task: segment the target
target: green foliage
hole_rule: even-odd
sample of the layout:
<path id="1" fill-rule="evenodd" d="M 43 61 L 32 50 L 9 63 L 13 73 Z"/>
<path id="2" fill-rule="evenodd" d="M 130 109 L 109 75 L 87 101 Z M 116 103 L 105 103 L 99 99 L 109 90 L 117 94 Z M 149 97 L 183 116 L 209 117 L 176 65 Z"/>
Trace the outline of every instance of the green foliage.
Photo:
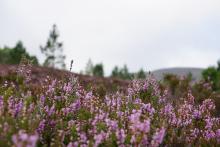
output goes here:
<path id="1" fill-rule="evenodd" d="M 111 77 L 117 78 L 125 80 L 130 80 L 135 78 L 140 79 L 145 79 L 146 77 L 146 75 L 143 69 L 141 69 L 136 73 L 130 73 L 128 69 L 127 65 L 125 65 L 121 68 L 120 68 L 117 66 L 114 67 L 111 74 Z M 84 72 L 80 72 L 86 74 L 86 75 L 95 76 L 103 77 L 104 75 L 104 71 L 103 64 L 100 63 L 98 64 L 93 65 L 93 63 L 91 59 L 89 59 L 86 65 L 85 71 Z"/>
<path id="2" fill-rule="evenodd" d="M 217 63 L 218 67 L 217 65 L 217 71 L 220 71 L 220 59 Z"/>
<path id="3" fill-rule="evenodd" d="M 101 122 L 100 122 L 98 123 L 97 124 L 97 131 L 99 132 L 103 131 L 107 131 L 107 127 L 105 123 Z"/>
<path id="4" fill-rule="evenodd" d="M 201 102 L 208 98 L 212 98 L 214 101 L 216 105 L 216 114 L 220 114 L 220 91 L 214 91 L 213 88 L 213 79 L 211 80 L 207 76 L 207 80 L 203 80 L 196 82 L 194 82 L 193 83 L 191 74 L 189 74 L 185 77 L 184 78 L 180 78 L 179 76 L 171 74 L 167 74 L 164 76 L 164 80 L 161 83 L 160 87 L 163 89 L 165 88 L 169 90 L 169 97 L 171 101 L 175 101 L 177 102 L 181 99 L 179 98 L 187 97 L 188 93 L 189 90 L 195 98 L 196 96 L 195 102 L 198 103 L 203 103 Z M 215 68 L 212 67 L 205 71 L 207 75 L 213 75 L 210 73 L 214 73 L 215 77 L 216 72 Z"/>
<path id="5" fill-rule="evenodd" d="M 103 77 L 104 75 L 104 73 L 103 64 L 99 63 L 101 64 L 96 64 L 93 68 L 93 75 L 96 76 Z"/>
<path id="6" fill-rule="evenodd" d="M 0 63 L 3 64 L 19 64 L 23 56 L 27 59 L 31 61 L 33 65 L 38 65 L 38 60 L 36 56 L 30 56 L 28 52 L 26 52 L 26 50 L 21 41 L 20 41 L 15 45 L 16 46 L 12 48 L 8 47 L 4 47 L 3 49 L 0 49 Z"/>
<path id="7" fill-rule="evenodd" d="M 164 82 L 167 86 L 168 84 L 168 86 L 170 90 L 172 95 L 175 95 L 177 90 L 176 90 L 180 82 L 180 80 L 177 76 L 177 75 L 170 74 L 166 74 L 165 76 L 164 74 Z"/>
<path id="8" fill-rule="evenodd" d="M 40 46 L 41 51 L 46 57 L 46 58 L 43 64 L 44 66 L 49 67 L 56 68 L 54 67 L 63 68 L 64 70 L 65 66 L 65 62 L 64 64 L 65 57 L 66 56 L 62 55 L 63 49 L 63 44 L 60 42 L 58 42 L 58 38 L 59 36 L 58 31 L 56 25 L 53 25 L 52 31 L 50 31 L 49 37 L 47 41 L 45 46 Z"/>
<path id="9" fill-rule="evenodd" d="M 74 140 L 76 140 L 78 136 L 77 134 L 77 130 L 75 126 L 74 125 L 71 129 L 71 136 L 72 136 Z"/>
<path id="10" fill-rule="evenodd" d="M 86 108 L 82 108 L 78 111 L 78 112 L 77 116 L 78 114 L 78 119 L 83 120 L 89 120 L 92 116 L 91 112 L 85 109 Z"/>
<path id="11" fill-rule="evenodd" d="M 115 66 L 112 71 L 112 75 L 110 76 L 114 77 L 118 77 L 119 75 L 119 70 L 118 66 Z"/>
<path id="12" fill-rule="evenodd" d="M 203 79 L 208 82 L 209 81 L 213 82 L 212 83 L 212 89 L 215 90 L 215 91 L 220 89 L 220 67 L 208 67 L 210 68 L 205 69 L 202 73 Z M 220 64 L 218 65 L 219 66 L 220 66 Z"/>
<path id="13" fill-rule="evenodd" d="M 192 77 L 190 73 L 185 77 L 182 77 L 182 78 L 176 75 L 172 74 L 168 74 L 164 75 L 163 83 L 161 83 L 165 86 L 163 87 L 167 87 L 170 91 L 171 96 L 175 98 L 182 97 L 186 97 L 188 92 L 189 89 L 190 91 Z"/>
<path id="14" fill-rule="evenodd" d="M 101 63 L 94 65 L 93 64 L 91 59 L 89 59 L 86 65 L 85 71 L 81 73 L 83 73 L 87 75 L 94 76 L 104 77 L 104 68 L 102 63 Z"/>
<path id="15" fill-rule="evenodd" d="M 119 73 L 120 76 L 121 74 L 122 79 L 131 79 L 131 76 L 127 67 L 127 65 L 124 65 L 124 66 Z"/>
<path id="16" fill-rule="evenodd" d="M 146 74 L 143 69 L 141 69 L 137 72 L 136 77 L 136 78 L 141 79 L 145 79 L 146 78 Z"/>
<path id="17" fill-rule="evenodd" d="M 134 78 L 141 79 L 145 79 L 146 77 L 146 75 L 143 69 L 141 69 L 136 73 L 130 73 L 126 65 L 124 65 L 123 68 L 119 68 L 118 66 L 115 66 L 112 71 L 111 77 L 119 78 L 122 79 L 126 80 L 130 80 Z"/>
<path id="18" fill-rule="evenodd" d="M 117 68 L 119 67 L 115 66 L 112 72 L 112 75 L 110 76 L 114 77 L 126 80 L 127 79 L 132 79 L 132 75 L 130 74 L 128 69 L 126 64 L 125 66 L 124 64 L 124 67 L 122 68 Z"/>

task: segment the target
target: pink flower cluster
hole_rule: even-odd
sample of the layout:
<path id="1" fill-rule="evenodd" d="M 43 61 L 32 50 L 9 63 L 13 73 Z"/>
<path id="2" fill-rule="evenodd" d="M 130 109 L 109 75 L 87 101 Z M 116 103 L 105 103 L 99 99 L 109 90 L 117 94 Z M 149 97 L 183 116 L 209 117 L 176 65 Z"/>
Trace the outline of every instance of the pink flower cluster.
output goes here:
<path id="1" fill-rule="evenodd" d="M 13 135 L 12 138 L 13 143 L 18 147 L 24 147 L 22 146 L 31 147 L 35 147 L 37 143 L 38 138 L 38 134 L 35 134 L 31 135 L 24 132 L 26 131 L 22 130 L 18 130 L 20 131 L 18 133 Z"/>
<path id="2" fill-rule="evenodd" d="M 28 85 L 23 85 L 27 90 L 22 91 L 22 89 L 17 90 L 15 87 L 6 87 L 2 86 L 4 93 L 0 93 L 0 112 L 1 116 L 0 121 L 0 131 L 7 123 L 7 133 L 0 133 L 3 138 L 11 138 L 11 140 L 3 140 L 5 144 L 19 146 L 34 146 L 38 145 L 75 147 L 76 146 L 118 146 L 122 147 L 129 146 L 148 146 L 152 147 L 181 144 L 182 146 L 205 145 L 215 146 L 220 144 L 220 119 L 212 114 L 216 107 L 212 99 L 207 99 L 199 104 L 195 104 L 195 99 L 190 92 L 187 97 L 177 103 L 173 101 L 168 100 L 167 96 L 168 90 L 161 91 L 156 80 L 151 77 L 145 80 L 135 80 L 128 89 L 127 93 L 122 93 L 118 92 L 114 94 L 109 94 L 104 97 L 100 97 L 92 91 L 83 89 L 76 80 L 62 81 L 47 79 L 42 82 L 39 92 L 35 95 L 28 89 Z"/>

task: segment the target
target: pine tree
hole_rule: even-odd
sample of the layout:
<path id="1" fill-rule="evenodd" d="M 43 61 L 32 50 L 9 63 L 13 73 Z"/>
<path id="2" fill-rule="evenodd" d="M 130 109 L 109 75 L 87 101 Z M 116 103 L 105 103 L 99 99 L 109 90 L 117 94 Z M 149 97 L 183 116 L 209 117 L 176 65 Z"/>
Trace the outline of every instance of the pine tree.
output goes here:
<path id="1" fill-rule="evenodd" d="M 65 64 L 64 59 L 65 61 L 65 56 L 62 54 L 63 50 L 63 44 L 60 42 L 58 42 L 59 33 L 58 32 L 56 25 L 53 25 L 52 31 L 50 31 L 49 37 L 45 46 L 40 46 L 41 51 L 46 57 L 46 58 L 43 64 L 44 66 L 49 67 L 55 68 L 55 67 L 64 69 L 65 68 Z"/>
<path id="2" fill-rule="evenodd" d="M 86 75 L 88 75 L 92 76 L 93 74 L 93 67 L 94 69 L 93 64 L 91 59 L 89 59 L 86 65 L 85 72 Z"/>

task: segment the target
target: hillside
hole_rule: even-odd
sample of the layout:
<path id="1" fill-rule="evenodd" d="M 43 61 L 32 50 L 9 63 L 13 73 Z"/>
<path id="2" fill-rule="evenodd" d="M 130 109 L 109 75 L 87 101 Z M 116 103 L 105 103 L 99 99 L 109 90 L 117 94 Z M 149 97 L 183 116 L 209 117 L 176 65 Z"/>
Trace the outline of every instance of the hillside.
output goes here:
<path id="1" fill-rule="evenodd" d="M 158 80 L 162 80 L 165 74 L 173 74 L 181 76 L 187 76 L 187 74 L 192 73 L 192 77 L 194 81 L 199 81 L 201 78 L 202 74 L 201 74 L 203 69 L 201 68 L 164 68 L 166 69 L 162 69 L 156 70 L 152 72 L 156 79 Z"/>
<path id="2" fill-rule="evenodd" d="M 82 86 L 87 87 L 92 85 L 101 86 L 108 91 L 113 91 L 117 89 L 122 90 L 126 88 L 129 85 L 130 81 L 122 80 L 116 78 L 102 77 L 98 77 L 83 75 L 61 70 L 36 66 L 33 66 L 31 70 L 32 83 L 37 85 L 39 81 L 39 79 L 42 79 L 48 76 L 58 79 L 66 78 L 68 76 L 73 76 L 77 77 L 82 85 Z M 162 80 L 164 75 L 169 73 L 171 74 L 175 74 L 181 76 L 185 76 L 189 73 L 193 73 L 192 74 L 194 81 L 197 81 L 201 79 L 201 73 L 203 69 L 201 68 L 165 68 L 167 69 L 162 69 L 156 70 L 152 72 L 156 79 L 158 80 Z M 15 75 L 17 70 L 18 66 L 14 65 L 4 65 L 0 64 L 0 78 L 5 78 L 11 75 Z"/>
<path id="3" fill-rule="evenodd" d="M 45 78 L 48 76 L 49 76 L 54 79 L 55 78 L 59 80 L 72 76 L 77 77 L 81 85 L 86 88 L 92 85 L 94 85 L 97 87 L 101 87 L 110 92 L 116 90 L 116 89 L 123 90 L 128 86 L 129 82 L 129 81 L 122 80 L 114 78 L 110 78 L 98 77 L 83 75 L 74 73 L 67 71 L 49 68 L 43 67 L 35 66 L 31 68 L 31 83 L 35 85 L 37 85 L 40 80 Z M 4 65 L 0 64 L 0 79 L 5 79 L 10 77 L 11 76 L 16 75 L 16 71 L 18 67 L 17 65 Z"/>

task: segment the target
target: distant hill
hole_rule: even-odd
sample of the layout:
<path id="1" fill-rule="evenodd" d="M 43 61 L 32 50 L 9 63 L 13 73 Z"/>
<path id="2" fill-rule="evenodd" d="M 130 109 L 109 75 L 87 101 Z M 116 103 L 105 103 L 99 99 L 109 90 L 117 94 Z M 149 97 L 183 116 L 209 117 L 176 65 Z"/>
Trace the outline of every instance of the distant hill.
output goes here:
<path id="1" fill-rule="evenodd" d="M 192 73 L 192 77 L 194 81 L 199 81 L 202 77 L 202 71 L 205 69 L 199 68 L 183 68 L 179 67 L 177 68 L 168 68 L 156 70 L 152 72 L 156 79 L 158 80 L 162 80 L 165 74 L 173 74 L 181 76 L 187 76 L 187 74 Z"/>

